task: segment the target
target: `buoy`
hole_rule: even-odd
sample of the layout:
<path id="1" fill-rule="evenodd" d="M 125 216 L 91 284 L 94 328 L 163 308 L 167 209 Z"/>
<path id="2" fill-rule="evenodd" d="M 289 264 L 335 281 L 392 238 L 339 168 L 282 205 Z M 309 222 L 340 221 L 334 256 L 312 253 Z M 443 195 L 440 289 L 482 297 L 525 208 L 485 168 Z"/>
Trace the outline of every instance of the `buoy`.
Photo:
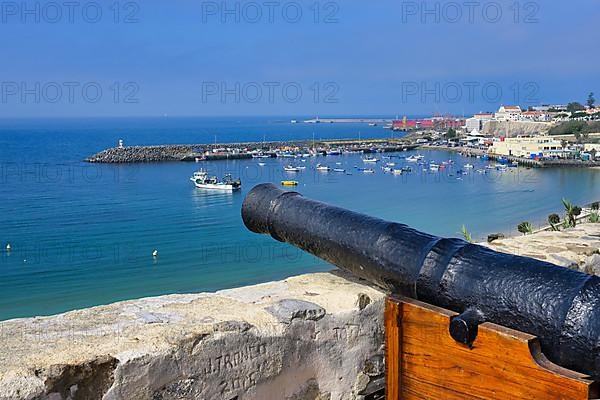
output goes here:
<path id="1" fill-rule="evenodd" d="M 9 251 L 11 251 L 11 246 L 9 242 L 6 246 L 6 250 Z"/>
<path id="2" fill-rule="evenodd" d="M 154 250 L 152 254 L 154 256 L 152 257 L 157 257 L 158 255 L 158 251 L 156 250 Z"/>

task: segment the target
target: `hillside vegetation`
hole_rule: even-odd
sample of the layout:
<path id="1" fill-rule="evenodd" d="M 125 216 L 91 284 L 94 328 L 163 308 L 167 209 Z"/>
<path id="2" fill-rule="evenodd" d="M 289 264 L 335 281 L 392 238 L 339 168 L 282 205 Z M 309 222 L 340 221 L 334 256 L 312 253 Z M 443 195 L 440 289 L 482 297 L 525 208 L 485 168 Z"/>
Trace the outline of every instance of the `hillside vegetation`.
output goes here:
<path id="1" fill-rule="evenodd" d="M 600 121 L 567 121 L 553 127 L 549 130 L 548 134 L 553 135 L 562 135 L 573 134 L 575 135 L 580 134 L 580 135 L 592 133 L 600 133 Z"/>

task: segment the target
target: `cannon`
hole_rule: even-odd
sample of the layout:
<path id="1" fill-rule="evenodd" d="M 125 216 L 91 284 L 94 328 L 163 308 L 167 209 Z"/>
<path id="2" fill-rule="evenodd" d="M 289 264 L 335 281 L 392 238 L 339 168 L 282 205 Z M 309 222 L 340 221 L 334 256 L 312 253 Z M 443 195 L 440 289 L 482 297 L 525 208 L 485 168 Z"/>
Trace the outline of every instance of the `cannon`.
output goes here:
<path id="1" fill-rule="evenodd" d="M 600 379 L 600 278 L 530 258 L 496 252 L 490 249 L 455 238 L 442 238 L 421 232 L 401 223 L 390 222 L 305 198 L 297 192 L 284 191 L 271 184 L 262 184 L 255 187 L 246 197 L 242 207 L 242 218 L 247 228 L 255 233 L 271 235 L 276 240 L 291 244 L 390 292 L 405 296 L 459 313 L 450 323 L 450 335 L 457 341 L 469 346 L 477 337 L 477 326 L 484 322 L 490 322 L 537 336 L 543 352 L 549 360 L 565 368 L 589 375 L 594 380 Z"/>

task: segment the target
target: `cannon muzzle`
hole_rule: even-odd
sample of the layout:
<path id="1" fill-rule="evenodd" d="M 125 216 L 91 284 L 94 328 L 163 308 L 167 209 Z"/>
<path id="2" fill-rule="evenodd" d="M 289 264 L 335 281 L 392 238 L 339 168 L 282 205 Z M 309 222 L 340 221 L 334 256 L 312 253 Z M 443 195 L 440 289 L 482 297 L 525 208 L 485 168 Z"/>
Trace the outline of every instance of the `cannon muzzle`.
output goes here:
<path id="1" fill-rule="evenodd" d="M 451 325 L 450 332 L 457 341 L 470 345 L 475 338 L 478 323 L 491 322 L 537 336 L 545 355 L 552 361 L 564 367 L 590 375 L 593 379 L 600 379 L 600 278 L 530 258 L 501 253 L 458 239 L 441 238 L 417 231 L 403 224 L 378 219 L 302 197 L 299 193 L 283 191 L 271 184 L 257 185 L 247 196 L 242 207 L 242 217 L 246 226 L 255 233 L 268 234 L 275 239 L 298 247 L 391 292 L 401 294 L 460 313 Z"/>

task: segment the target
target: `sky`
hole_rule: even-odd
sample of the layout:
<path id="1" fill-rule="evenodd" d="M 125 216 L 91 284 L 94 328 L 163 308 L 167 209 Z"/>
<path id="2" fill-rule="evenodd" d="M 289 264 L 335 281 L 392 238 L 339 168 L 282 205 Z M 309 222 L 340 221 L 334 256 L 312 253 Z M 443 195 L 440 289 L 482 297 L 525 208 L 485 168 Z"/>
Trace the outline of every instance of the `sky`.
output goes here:
<path id="1" fill-rule="evenodd" d="M 551 1 L 465 1 L 451 2 L 380 0 L 375 2 L 353 1 L 206 1 L 164 0 L 85 2 L 0 2 L 0 118 L 23 117 L 56 117 L 300 115 L 304 116 L 465 114 L 495 110 L 502 104 L 534 105 L 585 101 L 589 92 L 595 92 L 600 100 L 600 44 L 598 40 L 599 0 Z"/>

